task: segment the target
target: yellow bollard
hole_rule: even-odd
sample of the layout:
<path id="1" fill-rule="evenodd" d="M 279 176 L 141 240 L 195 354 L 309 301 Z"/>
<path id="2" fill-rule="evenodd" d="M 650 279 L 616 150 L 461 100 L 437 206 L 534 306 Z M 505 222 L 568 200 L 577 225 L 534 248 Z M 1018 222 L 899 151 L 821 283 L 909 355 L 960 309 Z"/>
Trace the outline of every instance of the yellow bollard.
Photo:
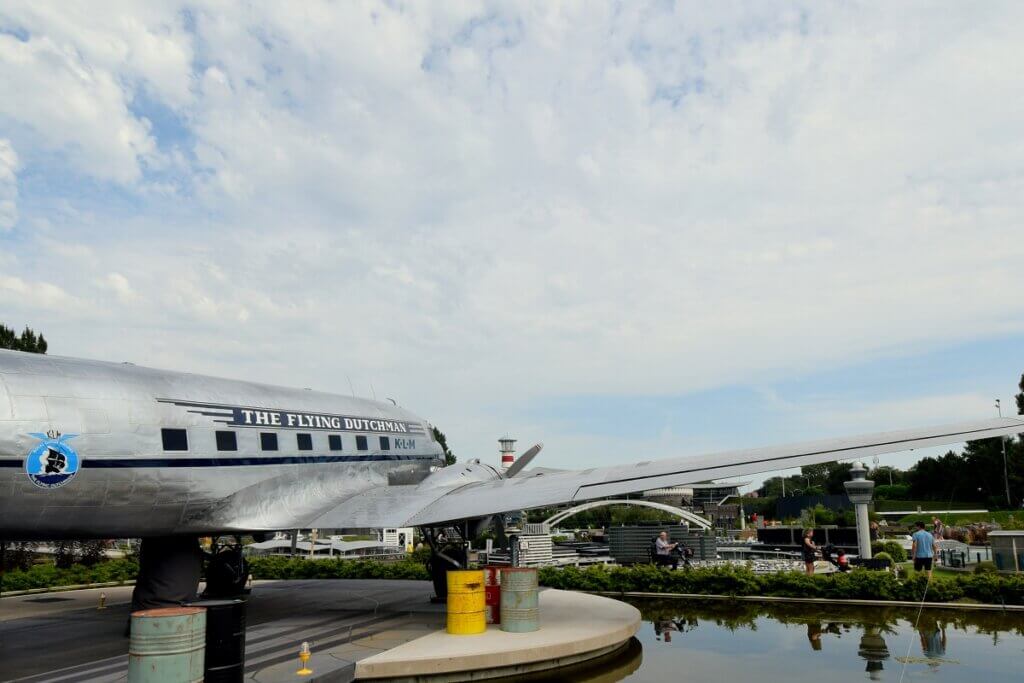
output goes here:
<path id="1" fill-rule="evenodd" d="M 103 610 L 107 608 L 105 604 L 107 595 L 103 592 L 101 592 L 99 598 L 99 602 L 97 610 Z"/>
<path id="2" fill-rule="evenodd" d="M 447 629 L 448 634 L 464 635 L 477 634 L 486 632 L 485 594 L 483 570 L 454 570 L 447 572 L 448 595 L 447 604 Z"/>
<path id="3" fill-rule="evenodd" d="M 300 676 L 306 676 L 312 674 L 312 670 L 308 668 L 308 662 L 311 655 L 308 642 L 303 641 L 299 655 L 302 667 L 295 673 Z"/>

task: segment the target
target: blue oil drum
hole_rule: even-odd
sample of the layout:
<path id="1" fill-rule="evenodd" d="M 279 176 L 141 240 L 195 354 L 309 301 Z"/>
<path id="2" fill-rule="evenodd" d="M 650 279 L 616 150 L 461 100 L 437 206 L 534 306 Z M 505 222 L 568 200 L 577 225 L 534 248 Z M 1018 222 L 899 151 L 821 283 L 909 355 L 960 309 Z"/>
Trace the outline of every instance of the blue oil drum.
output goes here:
<path id="1" fill-rule="evenodd" d="M 197 683 L 204 680 L 204 656 L 206 636 L 206 615 L 204 609 L 197 607 L 169 607 L 137 611 L 131 614 L 128 679 L 129 683 L 162 683 L 179 682 Z"/>
<path id="2" fill-rule="evenodd" d="M 500 574 L 501 591 L 500 606 L 500 622 L 502 631 L 520 633 L 537 631 L 539 627 L 539 600 L 538 571 L 534 568 L 502 568 Z"/>

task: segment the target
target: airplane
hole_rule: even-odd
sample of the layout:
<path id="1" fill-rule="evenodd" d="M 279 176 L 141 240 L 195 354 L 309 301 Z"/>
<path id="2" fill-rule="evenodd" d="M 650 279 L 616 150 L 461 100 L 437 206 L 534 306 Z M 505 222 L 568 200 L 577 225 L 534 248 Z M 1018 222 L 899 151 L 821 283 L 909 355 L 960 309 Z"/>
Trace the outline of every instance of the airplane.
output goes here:
<path id="1" fill-rule="evenodd" d="M 198 538 L 265 534 L 302 529 L 358 527 L 421 527 L 431 548 L 433 567 L 463 567 L 466 559 L 439 545 L 440 531 L 450 529 L 468 539 L 507 512 L 611 497 L 653 489 L 1024 432 L 1024 417 L 1005 417 L 955 424 L 573 471 L 535 472 L 524 469 L 540 449 L 539 443 L 506 472 L 475 459 L 443 468 L 443 453 L 428 421 L 392 403 L 121 364 L 0 350 L 0 539 L 141 538 L 140 571 L 136 586 L 136 607 L 178 604 L 194 594 L 200 581 Z M 239 542 L 218 554 L 206 569 L 207 593 L 236 593 L 246 580 Z"/>

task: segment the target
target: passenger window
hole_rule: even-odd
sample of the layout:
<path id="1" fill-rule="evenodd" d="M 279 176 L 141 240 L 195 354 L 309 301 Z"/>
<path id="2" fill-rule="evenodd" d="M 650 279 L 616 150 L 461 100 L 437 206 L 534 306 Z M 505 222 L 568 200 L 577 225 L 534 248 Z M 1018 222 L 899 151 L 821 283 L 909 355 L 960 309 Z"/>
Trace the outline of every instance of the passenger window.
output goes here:
<path id="1" fill-rule="evenodd" d="M 329 449 L 333 451 L 337 451 L 342 450 L 342 439 L 340 435 L 330 434 L 328 437 L 329 445 Z"/>
<path id="2" fill-rule="evenodd" d="M 187 431 L 183 429 L 162 428 L 161 431 L 163 447 L 164 451 L 188 451 L 188 446 Z"/>
<path id="3" fill-rule="evenodd" d="M 305 451 L 313 450 L 311 434 L 305 433 L 296 434 L 298 450 Z"/>
<path id="4" fill-rule="evenodd" d="M 233 431 L 218 431 L 215 434 L 216 440 L 217 451 L 238 451 L 236 433 Z"/>
<path id="5" fill-rule="evenodd" d="M 356 441 L 357 449 L 361 451 L 368 450 L 367 440 L 367 436 L 356 435 Z"/>
<path id="6" fill-rule="evenodd" d="M 261 433 L 260 436 L 261 450 L 266 451 L 278 451 L 278 439 L 276 433 Z"/>
<path id="7" fill-rule="evenodd" d="M 390 441 L 389 437 L 383 436 L 379 437 L 380 445 L 380 450 L 390 450 Z"/>

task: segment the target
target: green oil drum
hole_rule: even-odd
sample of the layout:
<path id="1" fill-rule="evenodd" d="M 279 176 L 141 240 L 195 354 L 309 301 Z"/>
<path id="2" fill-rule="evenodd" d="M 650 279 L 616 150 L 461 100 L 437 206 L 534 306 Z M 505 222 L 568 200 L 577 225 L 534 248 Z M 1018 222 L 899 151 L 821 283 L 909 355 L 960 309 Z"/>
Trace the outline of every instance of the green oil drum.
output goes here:
<path id="1" fill-rule="evenodd" d="M 204 676 L 204 656 L 206 636 L 206 615 L 204 609 L 197 607 L 170 607 L 137 611 L 131 614 L 131 634 L 129 646 L 128 683 L 196 683 L 202 681 Z"/>
<path id="2" fill-rule="evenodd" d="M 501 631 L 521 633 L 537 631 L 539 627 L 539 604 L 538 571 L 534 568 L 502 568 L 500 574 L 501 591 L 500 610 Z"/>

